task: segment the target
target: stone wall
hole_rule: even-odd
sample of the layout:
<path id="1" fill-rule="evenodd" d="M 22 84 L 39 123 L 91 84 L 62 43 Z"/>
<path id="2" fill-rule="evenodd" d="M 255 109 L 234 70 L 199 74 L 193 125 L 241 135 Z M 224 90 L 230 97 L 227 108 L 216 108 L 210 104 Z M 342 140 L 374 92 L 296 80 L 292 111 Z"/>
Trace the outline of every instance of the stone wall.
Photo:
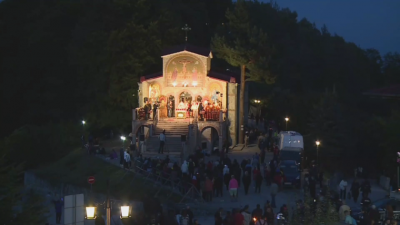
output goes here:
<path id="1" fill-rule="evenodd" d="M 90 189 L 79 187 L 72 185 L 66 184 L 52 185 L 48 182 L 38 177 L 32 172 L 25 172 L 24 177 L 24 187 L 26 191 L 32 190 L 36 193 L 39 194 L 45 198 L 45 203 L 49 208 L 49 213 L 48 217 L 54 217 L 54 207 L 52 202 L 61 198 L 64 198 L 64 196 L 78 194 L 84 194 L 85 198 L 85 203 L 89 203 L 89 199 L 97 203 L 103 203 L 107 200 L 107 196 L 103 194 L 95 193 L 91 192 Z M 117 199 L 110 196 L 113 208 L 113 213 L 118 213 L 120 204 L 127 203 Z M 129 201 L 133 208 L 138 211 L 142 211 L 143 207 L 142 202 L 134 201 Z"/>

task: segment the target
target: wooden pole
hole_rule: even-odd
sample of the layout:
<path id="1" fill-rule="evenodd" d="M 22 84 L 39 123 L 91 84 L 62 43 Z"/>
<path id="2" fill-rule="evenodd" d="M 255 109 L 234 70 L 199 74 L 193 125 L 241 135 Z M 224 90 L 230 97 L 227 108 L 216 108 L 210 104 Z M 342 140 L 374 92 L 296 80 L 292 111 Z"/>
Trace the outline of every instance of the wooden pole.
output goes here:
<path id="1" fill-rule="evenodd" d="M 244 135 L 245 115 L 244 111 L 245 89 L 245 85 L 246 85 L 245 81 L 246 69 L 246 65 L 242 65 L 241 68 L 241 76 L 240 83 L 241 81 L 240 92 L 240 97 L 239 116 L 239 144 L 243 144 L 244 142 Z"/>

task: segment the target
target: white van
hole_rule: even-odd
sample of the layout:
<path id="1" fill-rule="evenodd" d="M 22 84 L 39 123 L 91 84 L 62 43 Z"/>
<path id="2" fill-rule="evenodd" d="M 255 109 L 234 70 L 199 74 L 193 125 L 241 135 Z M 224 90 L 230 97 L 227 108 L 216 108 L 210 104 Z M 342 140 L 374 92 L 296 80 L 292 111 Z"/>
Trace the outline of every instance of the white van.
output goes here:
<path id="1" fill-rule="evenodd" d="M 292 147 L 304 149 L 304 147 L 303 136 L 299 133 L 295 131 L 281 131 L 279 134 L 279 150 L 281 150 L 286 147 Z"/>

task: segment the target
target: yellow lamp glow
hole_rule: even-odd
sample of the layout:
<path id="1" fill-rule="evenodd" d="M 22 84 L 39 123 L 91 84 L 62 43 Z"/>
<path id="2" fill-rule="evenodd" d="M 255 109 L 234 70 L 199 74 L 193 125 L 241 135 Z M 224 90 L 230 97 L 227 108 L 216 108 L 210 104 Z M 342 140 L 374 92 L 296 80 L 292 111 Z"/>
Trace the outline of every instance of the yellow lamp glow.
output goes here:
<path id="1" fill-rule="evenodd" d="M 86 219 L 96 219 L 95 210 L 96 212 L 96 207 L 90 206 L 91 207 L 86 207 Z"/>
<path id="2" fill-rule="evenodd" d="M 289 119 L 287 116 L 285 119 L 286 122 L 290 120 Z"/>
<path id="3" fill-rule="evenodd" d="M 121 219 L 125 218 L 129 218 L 130 216 L 130 206 L 121 206 Z"/>
<path id="4" fill-rule="evenodd" d="M 315 142 L 318 147 L 320 145 L 320 141 L 317 141 Z"/>

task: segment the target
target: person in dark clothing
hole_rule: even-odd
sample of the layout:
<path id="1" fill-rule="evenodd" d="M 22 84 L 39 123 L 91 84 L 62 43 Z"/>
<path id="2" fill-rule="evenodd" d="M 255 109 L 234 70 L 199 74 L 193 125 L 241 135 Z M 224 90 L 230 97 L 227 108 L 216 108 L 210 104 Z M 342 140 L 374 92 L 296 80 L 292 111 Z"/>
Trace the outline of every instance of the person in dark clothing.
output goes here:
<path id="1" fill-rule="evenodd" d="M 360 190 L 360 185 L 356 179 L 355 179 L 352 184 L 351 187 L 351 191 L 353 198 L 354 202 L 356 203 L 358 199 Z"/>
<path id="2" fill-rule="evenodd" d="M 153 105 L 153 118 L 152 116 L 153 120 L 156 118 L 156 113 L 158 108 L 158 104 L 155 102 Z"/>
<path id="3" fill-rule="evenodd" d="M 262 217 L 263 212 L 262 209 L 261 209 L 259 204 L 258 203 L 256 209 L 254 209 L 252 213 L 252 217 L 258 219 L 256 220 L 260 220 Z"/>
<path id="4" fill-rule="evenodd" d="M 371 187 L 370 183 L 367 179 L 365 180 L 364 181 L 361 186 L 362 196 L 365 196 L 365 194 L 368 198 L 368 196 L 371 192 Z"/>
<path id="5" fill-rule="evenodd" d="M 61 220 L 61 216 L 62 212 L 63 202 L 59 200 L 58 200 L 54 202 L 56 214 L 56 224 L 60 224 Z"/>
<path id="6" fill-rule="evenodd" d="M 217 197 L 221 196 L 222 198 L 223 194 L 223 183 L 222 174 L 218 174 L 215 178 L 214 184 L 214 188 L 216 196 Z"/>
<path id="7" fill-rule="evenodd" d="M 255 179 L 256 187 L 255 191 L 257 194 L 257 190 L 259 194 L 261 192 L 260 188 L 261 189 L 262 180 L 263 178 L 261 174 L 262 173 L 257 173 Z"/>
<path id="8" fill-rule="evenodd" d="M 316 197 L 316 182 L 314 178 L 314 177 L 311 176 L 310 179 L 309 186 L 310 192 L 310 196 L 315 199 Z"/>
<path id="9" fill-rule="evenodd" d="M 218 208 L 220 209 L 215 213 L 214 217 L 215 219 L 215 225 L 222 225 L 223 220 L 222 219 L 222 213 L 223 209 L 222 208 Z"/>
<path id="10" fill-rule="evenodd" d="M 266 153 L 264 149 L 262 149 L 260 154 L 260 158 L 261 164 L 264 164 L 265 160 Z"/>
<path id="11" fill-rule="evenodd" d="M 229 189 L 229 184 L 231 177 L 230 173 L 228 173 L 224 175 L 224 181 L 226 188 L 227 192 Z"/>
<path id="12" fill-rule="evenodd" d="M 188 216 L 189 219 L 188 224 L 188 225 L 192 225 L 193 223 L 193 219 L 194 215 L 192 211 L 188 205 L 187 208 L 186 212 Z"/>
<path id="13" fill-rule="evenodd" d="M 247 171 L 246 171 L 243 177 L 243 183 L 245 191 L 245 195 L 249 194 L 248 193 L 249 188 L 251 181 L 251 177 Z"/>
<path id="14" fill-rule="evenodd" d="M 245 159 L 243 159 L 241 163 L 241 168 L 244 172 L 245 171 L 247 163 L 247 160 Z"/>
<path id="15" fill-rule="evenodd" d="M 271 207 L 267 207 L 269 208 L 266 208 L 264 215 L 264 216 L 266 219 L 267 220 L 267 224 L 272 224 L 270 225 L 274 224 L 274 216 L 273 209 Z"/>
<path id="16" fill-rule="evenodd" d="M 122 147 L 120 150 L 120 165 L 123 166 L 124 162 L 124 150 Z"/>
<path id="17" fill-rule="evenodd" d="M 371 202 L 370 198 L 369 198 L 367 193 L 365 193 L 364 195 L 363 193 L 363 198 L 361 200 L 362 209 L 365 211 L 368 210 L 371 203 Z"/>

